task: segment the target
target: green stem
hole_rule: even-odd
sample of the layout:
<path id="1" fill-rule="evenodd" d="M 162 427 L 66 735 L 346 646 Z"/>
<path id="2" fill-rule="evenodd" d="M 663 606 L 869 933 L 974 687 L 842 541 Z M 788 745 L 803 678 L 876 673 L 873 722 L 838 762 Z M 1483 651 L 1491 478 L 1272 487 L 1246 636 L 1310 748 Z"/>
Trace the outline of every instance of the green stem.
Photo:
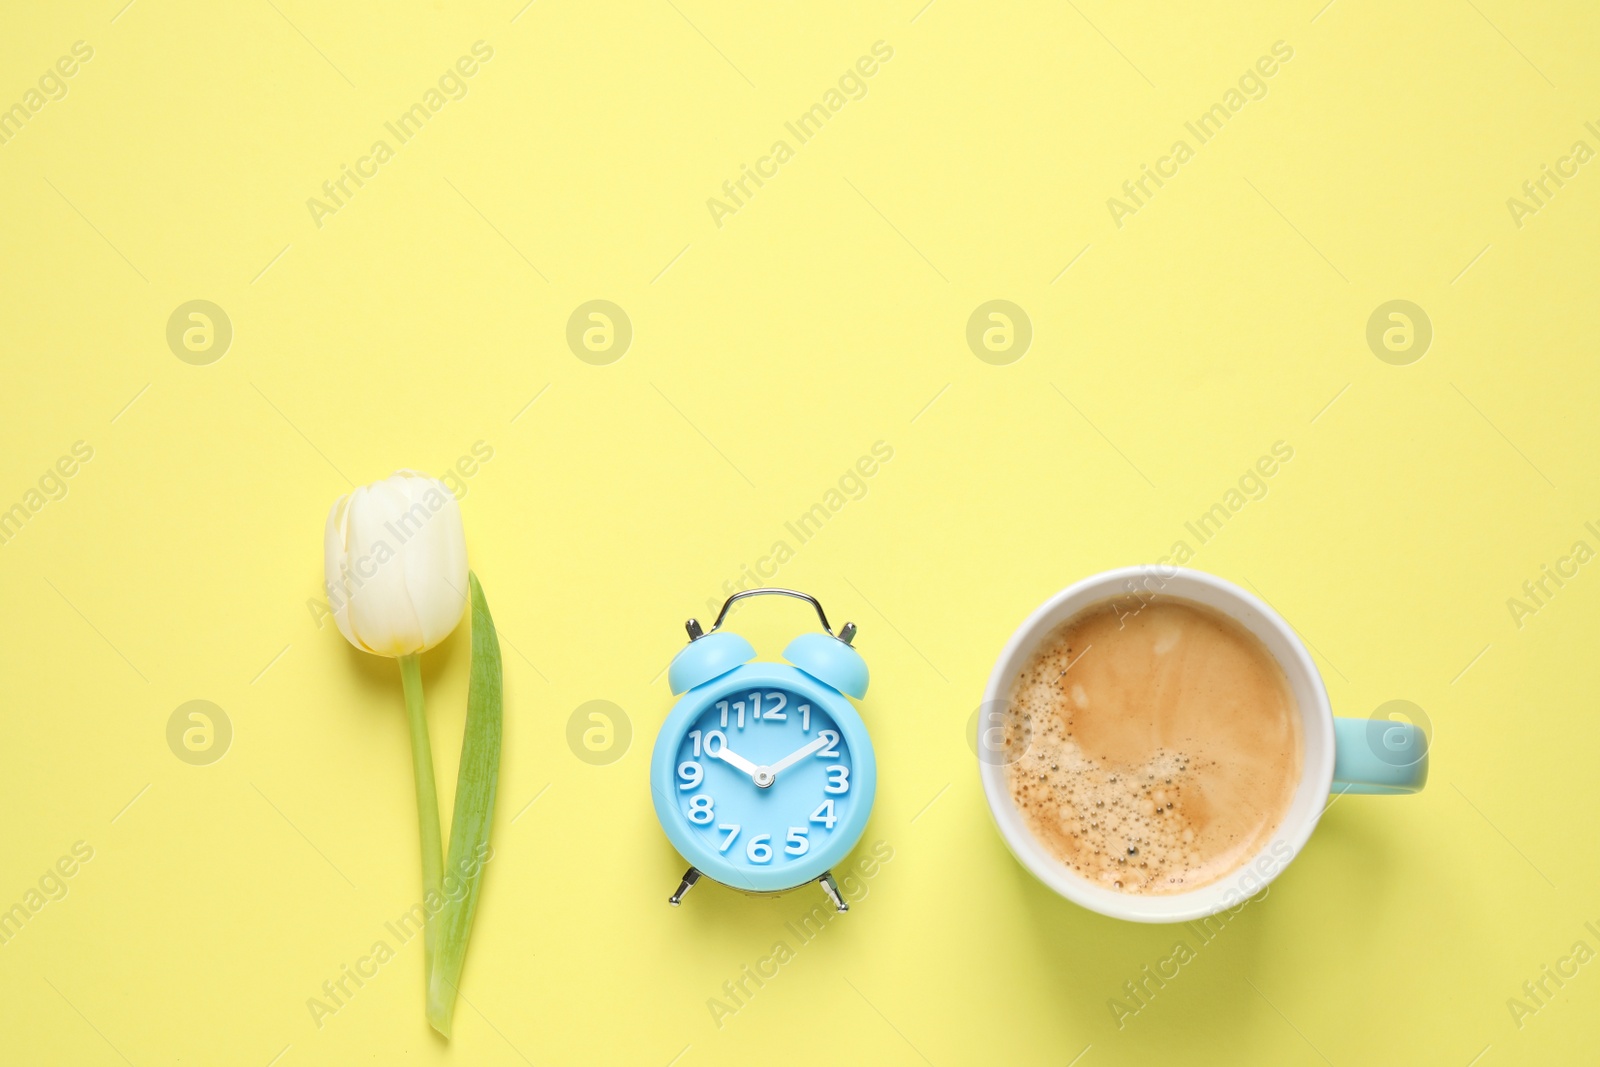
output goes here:
<path id="1" fill-rule="evenodd" d="M 444 904 L 442 889 L 443 851 L 438 803 L 428 729 L 425 714 L 419 655 L 413 654 L 398 657 L 409 723 L 420 835 L 425 917 L 425 991 L 430 1019 L 435 1015 L 432 979 L 437 931 L 440 924 L 433 913 Z"/>

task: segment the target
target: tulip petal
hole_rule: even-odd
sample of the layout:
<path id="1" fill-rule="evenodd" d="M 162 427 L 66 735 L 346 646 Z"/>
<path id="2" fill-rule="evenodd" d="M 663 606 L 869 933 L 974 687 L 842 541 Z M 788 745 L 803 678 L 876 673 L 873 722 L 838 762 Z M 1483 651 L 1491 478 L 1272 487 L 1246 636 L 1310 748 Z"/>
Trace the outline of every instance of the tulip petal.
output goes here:
<path id="1" fill-rule="evenodd" d="M 347 543 L 349 494 L 339 497 L 330 510 L 325 528 L 324 549 L 324 561 L 325 589 L 337 628 L 351 644 L 364 651 L 372 651 L 359 641 L 351 627 L 349 615 L 349 590 L 345 574 L 348 564 Z"/>
<path id="2" fill-rule="evenodd" d="M 350 505 L 347 545 L 354 592 L 350 599 L 351 626 L 361 643 L 374 653 L 395 657 L 419 651 L 423 646 L 421 628 L 406 585 L 406 546 L 401 540 L 399 522 L 406 513 L 406 493 L 390 479 L 354 491 Z"/>
<path id="3" fill-rule="evenodd" d="M 406 480 L 412 514 L 428 513 L 420 526 L 413 526 L 406 547 L 405 562 L 407 587 L 422 633 L 423 649 L 431 648 L 449 636 L 460 622 L 467 605 L 467 565 L 463 527 L 458 503 L 439 481 L 429 478 L 411 478 Z"/>

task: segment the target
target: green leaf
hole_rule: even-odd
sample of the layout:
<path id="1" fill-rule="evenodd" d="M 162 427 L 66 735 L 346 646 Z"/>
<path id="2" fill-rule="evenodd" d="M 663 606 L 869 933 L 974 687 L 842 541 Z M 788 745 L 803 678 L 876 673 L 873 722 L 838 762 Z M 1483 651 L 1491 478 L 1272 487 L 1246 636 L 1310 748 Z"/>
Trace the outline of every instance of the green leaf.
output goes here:
<path id="1" fill-rule="evenodd" d="M 503 680 L 500 646 L 483 591 L 475 574 L 469 572 L 471 607 L 471 655 L 468 705 L 444 878 L 446 904 L 438 917 L 440 926 L 433 969 L 429 982 L 429 1021 L 441 1033 L 450 1036 L 455 1001 L 480 893 L 483 867 L 491 857 L 489 842 L 497 789 L 502 739 Z"/>

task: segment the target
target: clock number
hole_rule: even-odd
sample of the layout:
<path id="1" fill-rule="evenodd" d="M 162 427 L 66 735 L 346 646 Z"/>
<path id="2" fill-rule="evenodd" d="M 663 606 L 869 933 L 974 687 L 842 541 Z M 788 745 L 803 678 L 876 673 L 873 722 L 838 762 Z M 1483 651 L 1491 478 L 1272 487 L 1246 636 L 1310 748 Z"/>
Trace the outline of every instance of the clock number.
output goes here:
<path id="1" fill-rule="evenodd" d="M 771 834 L 763 834 L 753 837 L 746 847 L 746 856 L 751 862 L 764 864 L 771 860 L 773 852 L 770 842 Z"/>
<path id="2" fill-rule="evenodd" d="M 725 700 L 717 702 L 715 706 L 720 714 L 720 726 L 725 729 L 729 726 L 728 718 L 729 702 Z"/>
<path id="3" fill-rule="evenodd" d="M 727 833 L 726 837 L 719 846 L 719 851 L 725 853 L 739 834 L 741 828 L 740 824 L 732 824 L 724 823 L 716 825 L 718 830 Z"/>
<path id="4" fill-rule="evenodd" d="M 838 818 L 835 812 L 835 801 L 830 798 L 824 800 L 810 816 L 810 821 L 823 824 L 827 830 L 832 830 Z"/>
<path id="5" fill-rule="evenodd" d="M 712 797 L 708 794 L 702 793 L 694 795 L 690 798 L 687 815 L 690 821 L 698 825 L 707 825 L 711 823 L 714 817 Z"/>
<path id="6" fill-rule="evenodd" d="M 695 758 L 699 758 L 702 754 L 701 745 L 702 731 L 698 730 L 693 730 L 688 733 L 688 737 L 692 743 L 692 753 Z"/>
<path id="7" fill-rule="evenodd" d="M 797 708 L 801 714 L 802 727 L 803 731 L 809 733 L 810 729 L 810 719 L 811 709 L 809 704 L 802 704 Z"/>
<path id="8" fill-rule="evenodd" d="M 837 794 L 843 794 L 848 792 L 849 767 L 842 765 L 834 765 L 827 768 L 828 780 L 824 788 L 826 793 Z"/>
<path id="9" fill-rule="evenodd" d="M 687 791 L 695 788 L 701 783 L 704 777 L 704 770 L 701 764 L 692 760 L 680 763 L 677 770 L 680 781 L 679 787 L 680 791 Z"/>
<path id="10" fill-rule="evenodd" d="M 737 722 L 737 727 L 742 730 L 745 725 L 745 715 L 746 703 L 743 701 L 738 701 L 733 706 L 737 711 L 738 715 Z"/>
<path id="11" fill-rule="evenodd" d="M 816 754 L 816 758 L 827 759 L 837 759 L 841 757 L 838 750 L 839 734 L 831 730 L 821 730 L 819 736 L 827 742 Z"/>
<path id="12" fill-rule="evenodd" d="M 778 701 L 776 705 L 760 713 L 760 717 L 766 720 L 777 721 L 786 721 L 787 716 L 784 710 L 787 704 L 787 696 L 781 692 L 767 693 L 767 698 L 774 698 Z"/>
<path id="13" fill-rule="evenodd" d="M 793 826 L 788 828 L 787 842 L 785 846 L 785 853 L 797 857 L 805 854 L 809 850 L 808 827 L 802 826 Z"/>
<path id="14" fill-rule="evenodd" d="M 725 736 L 721 731 L 712 730 L 705 733 L 703 743 L 697 740 L 707 757 L 718 758 L 721 751 L 726 747 Z M 713 750 L 712 743 L 713 739 L 717 742 L 716 746 Z M 698 734 L 699 730 L 692 733 Z"/>

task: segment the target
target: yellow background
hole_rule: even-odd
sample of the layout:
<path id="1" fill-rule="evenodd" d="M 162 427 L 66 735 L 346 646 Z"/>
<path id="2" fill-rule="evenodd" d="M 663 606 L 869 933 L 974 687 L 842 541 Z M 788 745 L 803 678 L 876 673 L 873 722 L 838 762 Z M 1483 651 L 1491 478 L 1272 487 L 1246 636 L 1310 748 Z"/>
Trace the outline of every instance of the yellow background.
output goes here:
<path id="1" fill-rule="evenodd" d="M 12 5 L 0 42 L 0 106 L 17 101 L 80 39 L 95 53 L 0 152 L 4 224 L 0 508 L 15 504 L 80 439 L 95 455 L 1 550 L 0 908 L 19 901 L 78 840 L 95 855 L 0 951 L 0 1059 L 7 1063 L 172 1064 L 924 1062 L 1542 1064 L 1593 1060 L 1600 966 L 1592 961 L 1519 1029 L 1505 1003 L 1600 923 L 1594 843 L 1600 567 L 1589 563 L 1519 629 L 1505 603 L 1600 521 L 1594 283 L 1600 164 L 1591 162 L 1519 229 L 1505 203 L 1600 120 L 1596 17 L 1582 5 L 1345 0 L 1255 5 L 710 4 L 700 0 L 317 5 L 298 0 Z M 1115 923 L 1060 901 L 1017 867 L 990 826 L 965 733 L 995 654 L 1028 610 L 1085 573 L 1159 557 L 1278 440 L 1295 456 L 1192 562 L 1258 589 L 1312 642 L 1337 710 L 1362 717 L 1392 698 L 1415 701 L 1434 730 L 1433 781 L 1420 797 L 1342 799 L 1288 872 L 1119 1030 L 1106 1002 L 1193 932 Z M 718 1029 L 706 1004 L 816 902 L 811 891 L 754 900 L 703 882 L 676 912 L 664 903 L 682 870 L 653 817 L 645 775 L 681 630 L 879 440 L 894 456 L 776 575 L 860 626 L 882 786 L 865 839 L 894 849 L 860 900 Z M 336 496 L 404 465 L 440 474 L 481 440 L 493 449 L 462 500 L 469 544 L 506 648 L 506 731 L 495 847 L 450 1046 L 424 1026 L 420 944 L 410 943 L 319 1030 L 305 1004 L 418 896 L 417 830 L 398 672 L 317 623 L 323 517 Z M 320 229 L 305 204 L 480 39 L 494 59 Z M 1294 58 L 1120 230 L 1105 205 L 1281 39 Z M 720 229 L 705 205 L 881 39 L 894 59 Z M 442 803 L 448 820 L 465 699 L 466 627 L 424 661 Z M 1420 362 L 1392 367 L 1366 346 L 1368 315 L 1393 298 L 1424 307 L 1436 336 Z M 1034 342 L 1007 367 L 980 362 L 964 340 L 972 309 L 998 297 L 1027 310 Z M 635 336 L 621 361 L 594 367 L 567 348 L 568 315 L 596 297 L 624 307 Z M 191 767 L 167 748 L 168 717 L 192 698 L 223 707 L 235 734 L 220 762 Z M 235 334 L 219 362 L 190 366 L 167 347 L 167 318 L 193 298 L 222 306 Z M 626 710 L 632 746 L 609 766 L 580 762 L 565 740 L 573 709 L 600 698 Z M 738 618 L 768 656 L 809 622 L 801 606 L 767 602 Z"/>

